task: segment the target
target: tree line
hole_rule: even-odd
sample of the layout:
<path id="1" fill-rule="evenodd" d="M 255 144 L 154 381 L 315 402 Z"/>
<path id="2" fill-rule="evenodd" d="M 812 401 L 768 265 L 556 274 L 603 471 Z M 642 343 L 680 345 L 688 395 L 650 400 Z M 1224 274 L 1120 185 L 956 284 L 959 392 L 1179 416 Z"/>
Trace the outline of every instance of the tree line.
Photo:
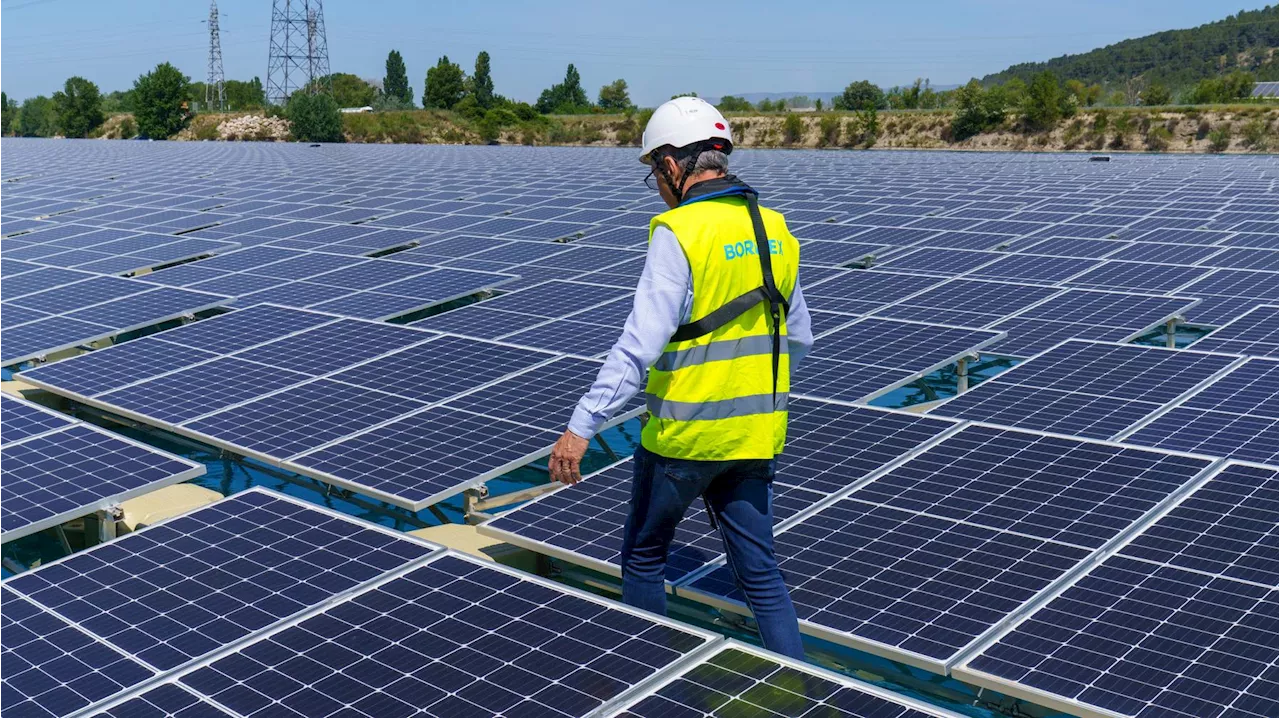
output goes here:
<path id="1" fill-rule="evenodd" d="M 1207 78 L 1175 91 L 1157 81 L 1129 80 L 1122 87 L 1061 78 L 1047 69 L 1025 81 L 1016 75 L 999 84 L 974 80 L 959 88 L 937 91 L 927 79 L 917 78 L 912 84 L 884 89 L 867 80 L 853 81 L 824 108 L 821 98 L 812 102 L 804 96 L 751 103 L 732 94 L 720 98 L 717 107 L 726 112 L 786 112 L 796 109 L 832 110 L 864 114 L 888 110 L 955 110 L 953 134 L 960 139 L 993 128 L 1014 112 L 1026 129 L 1045 129 L 1083 107 L 1135 105 L 1212 104 L 1236 101 L 1250 96 L 1255 77 L 1241 70 Z M 206 84 L 193 81 L 167 62 L 138 78 L 131 89 L 102 94 L 96 85 L 83 77 L 71 77 L 53 97 L 36 96 L 19 104 L 0 92 L 0 133 L 27 136 L 93 137 L 110 114 L 132 113 L 120 126 L 121 136 L 170 137 L 182 130 L 195 110 L 204 103 Z M 478 53 L 470 75 L 445 55 L 426 71 L 420 101 L 423 109 L 449 111 L 474 124 L 482 139 L 497 139 L 503 129 L 525 123 L 545 123 L 544 116 L 624 112 L 630 125 L 637 111 L 624 78 L 600 87 L 592 102 L 573 63 L 567 66 L 563 79 L 542 91 L 534 104 L 509 99 L 495 91 L 489 52 Z M 312 141 L 341 141 L 342 132 L 341 108 L 369 107 L 376 111 L 415 110 L 414 90 L 400 51 L 389 51 L 380 84 L 349 73 L 335 73 L 292 95 L 282 109 L 268 105 L 260 78 L 227 81 L 223 87 L 228 110 L 260 110 L 289 117 L 295 138 Z"/>

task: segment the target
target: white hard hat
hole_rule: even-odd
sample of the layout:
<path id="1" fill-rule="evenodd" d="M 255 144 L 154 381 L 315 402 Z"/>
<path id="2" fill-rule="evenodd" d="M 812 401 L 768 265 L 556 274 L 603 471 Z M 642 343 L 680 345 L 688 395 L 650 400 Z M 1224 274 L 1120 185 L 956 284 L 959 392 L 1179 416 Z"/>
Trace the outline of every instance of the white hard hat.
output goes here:
<path id="1" fill-rule="evenodd" d="M 724 140 L 724 152 L 729 153 L 732 148 L 731 129 L 728 122 L 714 106 L 702 99 L 690 96 L 676 98 L 662 104 L 652 114 L 643 133 L 641 163 L 650 164 L 650 155 L 654 150 L 667 145 L 678 148 L 699 142 L 719 139 Z"/>

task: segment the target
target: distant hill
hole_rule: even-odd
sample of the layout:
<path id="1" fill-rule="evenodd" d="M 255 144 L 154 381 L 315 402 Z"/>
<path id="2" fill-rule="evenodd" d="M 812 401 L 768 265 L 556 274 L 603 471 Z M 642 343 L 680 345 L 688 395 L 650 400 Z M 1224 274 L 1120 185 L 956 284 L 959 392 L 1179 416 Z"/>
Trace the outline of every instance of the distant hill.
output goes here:
<path id="1" fill-rule="evenodd" d="M 833 92 L 759 92 L 738 94 L 730 93 L 735 96 L 741 97 L 754 104 L 766 99 L 772 101 L 789 99 L 798 96 L 804 96 L 812 100 L 821 99 L 825 105 L 829 106 L 832 98 L 841 95 L 843 91 Z M 936 91 L 942 91 L 956 88 L 960 86 L 955 84 L 947 85 L 935 85 L 929 85 Z M 721 97 L 706 97 L 705 99 L 712 104 L 716 104 L 720 101 Z M 884 85 L 882 89 L 887 90 L 892 86 Z M 911 82 L 905 82 L 902 86 L 910 86 Z"/>
<path id="2" fill-rule="evenodd" d="M 1259 80 L 1277 80 L 1277 46 L 1280 41 L 1280 25 L 1276 7 L 1268 6 L 1259 10 L 1247 11 L 1191 29 L 1171 30 L 1120 42 L 1082 54 L 1067 55 L 1043 62 L 1021 63 L 982 78 L 982 84 L 1002 83 L 1015 77 L 1028 81 L 1034 75 L 1049 69 L 1063 79 L 1076 79 L 1088 84 L 1117 84 L 1141 75 L 1147 82 L 1159 82 L 1171 87 L 1180 87 L 1239 69 L 1253 72 Z"/>

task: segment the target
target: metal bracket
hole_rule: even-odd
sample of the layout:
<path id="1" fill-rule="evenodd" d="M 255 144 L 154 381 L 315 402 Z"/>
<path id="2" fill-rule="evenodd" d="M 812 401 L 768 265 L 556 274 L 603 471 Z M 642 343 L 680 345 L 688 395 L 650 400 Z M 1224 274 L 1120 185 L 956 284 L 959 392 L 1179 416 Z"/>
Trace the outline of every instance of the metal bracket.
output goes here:
<path id="1" fill-rule="evenodd" d="M 959 358 L 957 361 L 956 367 L 957 385 L 957 395 L 961 394 L 967 391 L 969 387 L 969 377 L 968 370 L 970 361 L 979 361 L 980 355 L 976 353 Z"/>
<path id="2" fill-rule="evenodd" d="M 124 517 L 123 509 L 118 505 L 114 505 L 104 509 L 100 510 L 96 513 L 98 524 L 98 543 L 104 543 L 117 537 L 117 525 Z"/>
<path id="3" fill-rule="evenodd" d="M 469 516 L 478 511 L 482 510 L 480 504 L 489 494 L 488 486 L 484 484 L 480 484 L 479 486 L 467 489 L 463 493 L 463 507 L 465 516 Z"/>

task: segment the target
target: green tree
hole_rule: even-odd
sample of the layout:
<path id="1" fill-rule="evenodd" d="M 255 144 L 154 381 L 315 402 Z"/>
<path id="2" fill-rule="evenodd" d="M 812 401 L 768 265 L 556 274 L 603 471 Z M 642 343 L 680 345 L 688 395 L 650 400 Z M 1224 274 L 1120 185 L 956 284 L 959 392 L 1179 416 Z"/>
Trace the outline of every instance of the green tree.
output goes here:
<path id="1" fill-rule="evenodd" d="M 607 111 L 614 112 L 626 111 L 632 107 L 627 84 L 624 79 L 618 79 L 613 82 L 600 88 L 598 99 L 598 105 Z"/>
<path id="2" fill-rule="evenodd" d="M 460 66 L 453 62 L 445 55 L 440 58 L 435 66 L 427 70 L 423 98 L 423 107 L 430 109 L 451 109 L 466 95 L 466 78 Z"/>
<path id="3" fill-rule="evenodd" d="M 183 129 L 188 117 L 185 102 L 188 92 L 189 79 L 170 63 L 160 63 L 153 71 L 139 77 L 134 84 L 133 90 L 135 110 L 134 115 L 141 134 L 153 139 L 165 139 Z"/>
<path id="4" fill-rule="evenodd" d="M 542 92 L 536 104 L 537 110 L 543 114 L 576 114 L 585 112 L 590 110 L 591 104 L 585 92 L 581 86 L 581 79 L 579 73 L 573 64 L 569 64 L 563 82 L 552 86 Z"/>
<path id="5" fill-rule="evenodd" d="M 757 109 L 762 112 L 776 112 L 785 111 L 786 108 L 785 101 L 780 99 L 775 102 L 767 98 L 758 101 Z"/>
<path id="6" fill-rule="evenodd" d="M 343 142 L 341 111 L 335 99 L 325 92 L 313 95 L 303 92 L 294 92 L 287 104 L 285 112 L 290 124 L 291 133 L 295 139 L 310 142 Z"/>
<path id="7" fill-rule="evenodd" d="M 56 114 L 53 101 L 44 95 L 25 99 L 21 106 L 17 120 L 16 135 L 27 137 L 50 137 L 56 134 L 57 125 L 56 120 Z"/>
<path id="8" fill-rule="evenodd" d="M 1251 95 L 1255 82 L 1255 76 L 1251 73 L 1237 70 L 1224 77 L 1223 81 L 1227 96 L 1228 101 L 1242 98 L 1246 98 Z"/>
<path id="9" fill-rule="evenodd" d="M 1003 122 L 1005 113 L 1003 93 L 998 88 L 984 89 L 976 79 L 955 91 L 956 110 L 951 123 L 951 138 L 956 141 L 961 141 L 989 130 Z"/>
<path id="10" fill-rule="evenodd" d="M 1096 83 L 1089 86 L 1086 90 L 1084 97 L 1084 106 L 1091 107 L 1098 103 L 1102 96 L 1103 88 L 1098 84 Z"/>
<path id="11" fill-rule="evenodd" d="M 670 99 L 673 100 L 680 97 L 698 97 L 698 94 L 695 92 L 684 92 L 686 93 L 681 93 L 671 96 Z"/>
<path id="12" fill-rule="evenodd" d="M 65 81 L 63 90 L 54 93 L 53 97 L 58 127 L 65 137 L 83 138 L 103 123 L 105 118 L 102 109 L 102 101 L 98 86 L 82 77 L 74 76 Z"/>
<path id="13" fill-rule="evenodd" d="M 6 93 L 0 92 L 0 134 L 9 135 L 13 129 L 14 119 L 18 109 L 17 103 L 8 97 Z"/>
<path id="14" fill-rule="evenodd" d="M 1052 72 L 1046 71 L 1035 76 L 1028 88 L 1027 93 L 1022 103 L 1022 119 L 1031 130 L 1047 130 L 1054 127 L 1063 114 L 1063 93 L 1056 76 Z"/>
<path id="15" fill-rule="evenodd" d="M 823 112 L 823 102 L 821 98 L 817 98 L 814 102 L 815 112 Z"/>
<path id="16" fill-rule="evenodd" d="M 471 82 L 471 91 L 480 107 L 487 110 L 494 107 L 494 84 L 491 76 L 490 61 L 490 56 L 486 51 L 482 51 L 478 54 L 475 64 L 475 70 Z"/>
<path id="17" fill-rule="evenodd" d="M 887 104 L 884 92 L 877 85 L 865 80 L 861 80 L 849 84 L 840 95 L 833 99 L 833 107 L 838 110 L 853 111 L 862 109 L 869 103 L 878 109 L 887 109 Z"/>
<path id="18" fill-rule="evenodd" d="M 383 79 L 383 85 L 382 94 L 387 97 L 399 103 L 406 104 L 411 106 L 413 102 L 413 91 L 410 85 L 405 65 L 401 54 L 396 49 L 389 52 L 385 65 L 385 75 Z"/>
<path id="19" fill-rule="evenodd" d="M 1161 106 L 1170 104 L 1172 97 L 1171 93 L 1164 85 L 1157 83 L 1151 83 L 1141 94 L 1141 100 L 1143 105 L 1152 106 Z"/>
<path id="20" fill-rule="evenodd" d="M 265 92 L 260 78 L 256 77 L 249 81 L 227 80 L 224 84 L 224 92 L 229 110 L 240 110 L 266 106 Z"/>
<path id="21" fill-rule="evenodd" d="M 868 102 L 862 110 L 854 112 L 853 116 L 846 125 L 845 132 L 846 143 L 851 146 L 861 146 L 868 149 L 876 143 L 880 131 L 880 127 L 876 105 L 872 102 Z"/>
<path id="22" fill-rule="evenodd" d="M 818 142 L 819 146 L 835 146 L 839 144 L 841 131 L 841 121 L 839 115 L 831 114 L 824 114 L 819 121 L 819 133 Z"/>
<path id="23" fill-rule="evenodd" d="M 132 112 L 134 107 L 132 90 L 122 91 L 119 90 L 108 93 L 103 96 L 103 112 L 108 115 L 121 113 Z"/>
<path id="24" fill-rule="evenodd" d="M 727 95 L 721 98 L 717 108 L 723 112 L 750 112 L 753 108 L 750 102 L 743 98 L 737 96 Z"/>
<path id="25" fill-rule="evenodd" d="M 326 78 L 322 78 L 317 82 L 322 86 L 326 85 L 332 88 L 332 95 L 340 108 L 351 108 L 371 106 L 377 97 L 377 89 L 370 83 L 353 74 L 347 73 L 333 73 Z"/>

